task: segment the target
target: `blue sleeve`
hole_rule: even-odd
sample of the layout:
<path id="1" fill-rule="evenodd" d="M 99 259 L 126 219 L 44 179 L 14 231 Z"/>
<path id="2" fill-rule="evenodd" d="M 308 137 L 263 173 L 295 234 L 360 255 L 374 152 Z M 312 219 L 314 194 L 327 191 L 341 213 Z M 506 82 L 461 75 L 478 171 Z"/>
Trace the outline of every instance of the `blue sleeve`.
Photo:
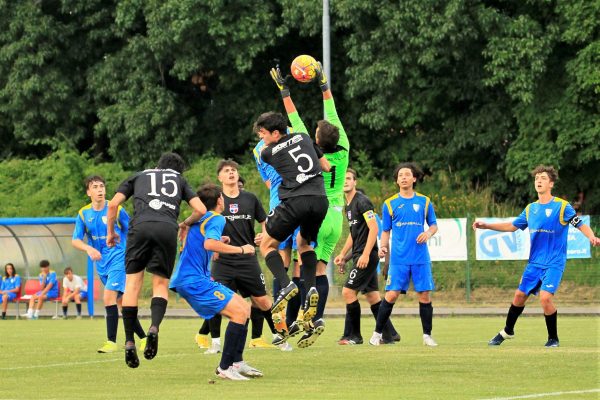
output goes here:
<path id="1" fill-rule="evenodd" d="M 563 221 L 565 224 L 570 223 L 575 227 L 577 228 L 578 227 L 583 223 L 580 218 L 576 218 L 577 216 L 576 212 L 572 206 L 568 202 L 565 208 L 563 217 Z"/>
<path id="2" fill-rule="evenodd" d="M 20 276 L 16 276 L 15 279 L 15 284 L 14 288 L 20 288 L 21 286 L 21 278 Z"/>
<path id="3" fill-rule="evenodd" d="M 226 222 L 224 217 L 220 216 L 217 216 L 207 222 L 205 229 L 205 238 L 208 239 L 221 240 L 222 233 Z"/>
<path id="4" fill-rule="evenodd" d="M 381 217 L 382 223 L 382 230 L 387 232 L 391 230 L 392 228 L 392 219 L 390 214 L 388 208 L 384 202 L 382 209 L 382 219 Z"/>
<path id="5" fill-rule="evenodd" d="M 76 218 L 75 225 L 75 230 L 74 228 L 72 239 L 75 240 L 80 239 L 78 240 L 83 240 L 85 235 L 85 227 L 84 223 L 82 219 L 82 215 L 78 214 Z"/>
<path id="6" fill-rule="evenodd" d="M 56 287 L 57 283 L 57 277 L 56 272 L 51 272 L 48 277 L 49 281 L 48 283 L 52 283 L 53 284 L 53 288 Z"/>
<path id="7" fill-rule="evenodd" d="M 437 222 L 435 213 L 434 208 L 432 203 L 430 201 L 427 212 L 427 217 L 426 219 L 428 226 L 437 225 Z"/>
<path id="8" fill-rule="evenodd" d="M 512 222 L 513 226 L 517 227 L 519 229 L 523 230 L 527 228 L 528 226 L 526 209 L 524 209 L 520 215 Z"/>
<path id="9" fill-rule="evenodd" d="M 5 278 L 1 278 L 3 279 L 0 282 L 0 291 L 2 290 L 6 290 L 5 287 L 6 283 L 5 285 Z"/>
<path id="10" fill-rule="evenodd" d="M 119 212 L 117 217 L 120 228 L 122 233 L 125 235 L 127 234 L 129 227 L 129 216 L 126 211 L 123 207 L 119 207 Z"/>

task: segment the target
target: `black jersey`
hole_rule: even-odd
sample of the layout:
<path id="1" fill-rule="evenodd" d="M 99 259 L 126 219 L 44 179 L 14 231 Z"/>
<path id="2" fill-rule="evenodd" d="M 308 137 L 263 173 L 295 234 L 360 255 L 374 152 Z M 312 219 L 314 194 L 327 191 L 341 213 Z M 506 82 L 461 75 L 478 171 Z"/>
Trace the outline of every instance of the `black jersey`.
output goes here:
<path id="1" fill-rule="evenodd" d="M 324 181 L 319 160 L 323 155 L 322 151 L 316 145 L 308 135 L 300 133 L 286 135 L 277 142 L 264 147 L 261 153 L 261 159 L 265 162 L 271 165 L 282 178 L 282 182 L 279 188 L 279 197 L 281 200 L 293 197 L 309 195 L 321 195 L 325 196 Z"/>
<path id="2" fill-rule="evenodd" d="M 226 220 L 226 224 L 222 235 L 230 237 L 230 244 L 234 246 L 241 246 L 247 244 L 254 245 L 255 232 L 254 227 L 255 220 L 261 223 L 265 221 L 267 216 L 262 205 L 256 196 L 250 192 L 242 191 L 234 199 L 223 194 L 224 202 L 224 210 L 222 214 Z M 219 254 L 219 262 L 228 263 L 239 261 L 241 257 L 257 257 L 251 255 L 229 254 Z"/>
<path id="3" fill-rule="evenodd" d="M 176 225 L 179 214 L 181 200 L 188 202 L 193 198 L 197 196 L 182 175 L 176 171 L 169 169 L 148 169 L 137 173 L 123 181 L 117 190 L 128 198 L 134 196 L 134 214 L 131 222 L 131 226 L 143 222 L 153 221 L 170 223 Z"/>
<path id="4" fill-rule="evenodd" d="M 352 253 L 354 257 L 359 257 L 365 249 L 369 233 L 368 221 L 376 218 L 373 204 L 367 196 L 357 191 L 350 203 L 345 208 L 347 218 L 349 222 L 350 233 L 353 241 Z M 375 243 L 372 251 L 378 251 L 377 243 Z"/>

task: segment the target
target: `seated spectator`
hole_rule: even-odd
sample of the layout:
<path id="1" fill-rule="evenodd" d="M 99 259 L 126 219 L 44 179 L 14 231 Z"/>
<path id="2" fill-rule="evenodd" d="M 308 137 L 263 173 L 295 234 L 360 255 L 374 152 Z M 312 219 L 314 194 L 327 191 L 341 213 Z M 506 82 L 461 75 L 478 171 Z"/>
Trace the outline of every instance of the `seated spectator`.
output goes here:
<path id="1" fill-rule="evenodd" d="M 64 271 L 62 305 L 63 315 L 63 319 L 67 319 L 68 303 L 73 300 L 76 304 L 77 314 L 77 319 L 81 319 L 81 300 L 87 299 L 87 286 L 81 277 L 74 274 L 71 267 L 67 267 Z"/>
<path id="2" fill-rule="evenodd" d="M 48 260 L 42 260 L 40 263 L 40 268 L 39 281 L 41 285 L 41 290 L 35 294 L 31 296 L 27 313 L 25 316 L 30 319 L 38 319 L 39 315 L 39 312 L 43 306 L 43 302 L 48 299 L 57 298 L 58 296 L 58 284 L 56 272 L 50 269 L 50 264 Z"/>
<path id="3" fill-rule="evenodd" d="M 0 284 L 0 293 L 2 301 L 2 320 L 6 319 L 6 313 L 9 301 L 13 301 L 19 294 L 21 290 L 21 280 L 20 276 L 16 273 L 16 269 L 12 263 L 7 263 L 5 266 L 5 273 Z"/>

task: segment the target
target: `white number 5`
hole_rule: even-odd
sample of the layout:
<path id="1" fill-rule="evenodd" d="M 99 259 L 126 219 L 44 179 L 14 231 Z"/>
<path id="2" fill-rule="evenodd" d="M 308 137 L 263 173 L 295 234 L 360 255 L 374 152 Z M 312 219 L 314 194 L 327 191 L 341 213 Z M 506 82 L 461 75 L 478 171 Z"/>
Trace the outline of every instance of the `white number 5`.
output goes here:
<path id="1" fill-rule="evenodd" d="M 162 182 L 161 193 L 166 196 L 170 197 L 174 197 L 178 194 L 178 190 L 176 181 L 172 179 L 167 179 L 170 177 L 176 177 L 176 174 L 162 174 Z M 146 175 L 150 176 L 151 191 L 147 195 L 159 197 L 161 195 L 157 192 L 156 183 L 156 173 L 149 173 Z M 172 192 L 166 192 L 166 185 L 172 185 Z"/>
<path id="2" fill-rule="evenodd" d="M 293 153 L 296 153 L 301 150 L 301 148 L 298 144 L 298 146 L 288 151 L 290 155 L 294 160 L 298 167 L 298 170 L 302 173 L 304 173 L 310 171 L 313 167 L 313 162 L 311 158 L 307 154 L 303 153 L 301 153 L 296 155 Z M 308 167 L 305 169 L 303 169 L 299 162 L 301 158 L 304 158 L 308 160 Z"/>

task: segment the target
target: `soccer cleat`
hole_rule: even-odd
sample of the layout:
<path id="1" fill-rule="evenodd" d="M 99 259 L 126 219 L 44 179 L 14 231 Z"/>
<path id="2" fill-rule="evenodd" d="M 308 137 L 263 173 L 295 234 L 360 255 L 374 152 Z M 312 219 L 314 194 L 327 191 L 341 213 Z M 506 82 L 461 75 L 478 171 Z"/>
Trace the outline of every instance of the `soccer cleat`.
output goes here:
<path id="1" fill-rule="evenodd" d="M 249 346 L 251 348 L 275 348 L 274 344 L 267 343 L 262 337 L 258 337 L 260 338 L 251 339 Z"/>
<path id="2" fill-rule="evenodd" d="M 241 375 L 235 370 L 233 366 L 230 366 L 230 367 L 224 370 L 219 367 L 218 366 L 215 372 L 215 373 L 218 378 L 229 380 L 237 380 L 241 381 L 248 380 L 250 379 L 246 377 Z"/>
<path id="3" fill-rule="evenodd" d="M 287 342 L 283 342 L 277 346 L 281 351 L 287 351 L 285 352 L 291 351 L 293 350 L 292 346 Z"/>
<path id="4" fill-rule="evenodd" d="M 511 335 L 507 334 L 503 328 L 494 338 L 492 338 L 488 343 L 488 345 L 493 346 L 497 346 L 501 345 L 504 340 L 507 339 L 513 339 L 515 334 Z"/>
<path id="5" fill-rule="evenodd" d="M 81 315 L 77 315 L 76 318 L 76 320 L 81 320 L 82 318 L 82 316 Z M 66 317 L 65 318 L 66 320 Z"/>
<path id="6" fill-rule="evenodd" d="M 305 304 L 303 308 L 303 319 L 305 326 L 305 330 L 308 330 L 306 323 L 313 319 L 317 312 L 317 308 L 319 297 L 316 287 L 311 287 L 307 293 L 306 296 Z"/>
<path id="7" fill-rule="evenodd" d="M 118 349 L 118 347 L 116 343 L 111 341 L 106 341 L 102 347 L 97 350 L 98 353 L 112 353 L 117 351 Z"/>
<path id="8" fill-rule="evenodd" d="M 211 347 L 207 349 L 204 353 L 205 354 L 217 354 L 221 352 L 221 344 L 219 343 L 214 343 L 214 341 L 211 345 Z"/>
<path id="9" fill-rule="evenodd" d="M 280 337 L 284 339 L 282 340 L 287 340 L 288 335 L 288 329 L 285 318 L 283 317 L 281 312 L 272 312 L 272 318 L 274 326 L 276 333 L 280 335 Z M 278 343 L 272 343 L 275 344 L 280 344 Z"/>
<path id="10" fill-rule="evenodd" d="M 359 345 L 364 343 L 363 338 L 361 337 L 355 336 L 351 336 L 344 339 L 342 339 L 337 343 L 340 345 Z"/>
<path id="11" fill-rule="evenodd" d="M 300 324 L 296 321 L 295 321 L 290 325 L 289 329 L 288 334 L 289 337 L 293 337 L 300 333 L 302 329 Z"/>
<path id="12" fill-rule="evenodd" d="M 545 345 L 546 348 L 552 348 L 559 347 L 559 340 L 557 339 L 548 339 L 548 340 Z"/>
<path id="13" fill-rule="evenodd" d="M 381 333 L 373 332 L 373 334 L 369 341 L 369 344 L 376 346 L 382 345 L 381 344 L 382 339 L 382 335 Z"/>
<path id="14" fill-rule="evenodd" d="M 401 337 L 399 333 L 397 333 L 391 336 L 391 340 L 394 342 L 399 342 L 401 341 Z"/>
<path id="15" fill-rule="evenodd" d="M 246 362 L 245 361 L 242 361 L 238 362 L 234 362 L 232 366 L 234 371 L 235 371 L 239 374 L 246 377 L 253 378 L 262 377 L 263 373 L 259 370 L 251 366 Z"/>
<path id="16" fill-rule="evenodd" d="M 432 335 L 423 334 L 423 343 L 425 346 L 434 347 L 438 346 L 438 345 L 435 341 L 431 336 Z"/>
<path id="17" fill-rule="evenodd" d="M 273 345 L 278 346 L 282 344 L 287 342 L 287 340 L 289 337 L 287 334 L 287 332 L 283 333 L 277 333 L 273 334 L 273 338 L 272 343 Z"/>
<path id="18" fill-rule="evenodd" d="M 142 352 L 144 351 L 146 346 L 147 340 L 146 336 L 145 338 L 140 339 L 139 345 L 138 348 L 139 351 Z"/>
<path id="19" fill-rule="evenodd" d="M 278 295 L 276 299 L 273 304 L 271 311 L 272 314 L 278 313 L 285 310 L 287 305 L 288 301 L 298 293 L 298 288 L 294 282 L 290 282 L 286 287 L 280 290 Z"/>
<path id="20" fill-rule="evenodd" d="M 157 355 L 158 349 L 158 333 L 150 332 L 148 332 L 146 339 L 146 343 L 143 354 L 144 354 L 144 358 L 148 360 L 152 360 Z"/>
<path id="21" fill-rule="evenodd" d="M 309 322 L 310 328 L 306 330 L 306 322 L 305 325 L 305 333 L 298 342 L 298 348 L 305 348 L 311 346 L 325 330 L 325 324 L 323 319 L 319 319 L 313 323 L 314 322 Z"/>
<path id="22" fill-rule="evenodd" d="M 209 342 L 208 335 L 198 334 L 196 334 L 195 337 L 195 341 L 199 348 L 209 348 Z"/>
<path id="23" fill-rule="evenodd" d="M 137 355 L 137 350 L 135 344 L 131 342 L 127 342 L 130 343 L 125 346 L 125 361 L 127 365 L 131 368 L 135 368 L 139 367 L 140 364 L 139 359 Z"/>

